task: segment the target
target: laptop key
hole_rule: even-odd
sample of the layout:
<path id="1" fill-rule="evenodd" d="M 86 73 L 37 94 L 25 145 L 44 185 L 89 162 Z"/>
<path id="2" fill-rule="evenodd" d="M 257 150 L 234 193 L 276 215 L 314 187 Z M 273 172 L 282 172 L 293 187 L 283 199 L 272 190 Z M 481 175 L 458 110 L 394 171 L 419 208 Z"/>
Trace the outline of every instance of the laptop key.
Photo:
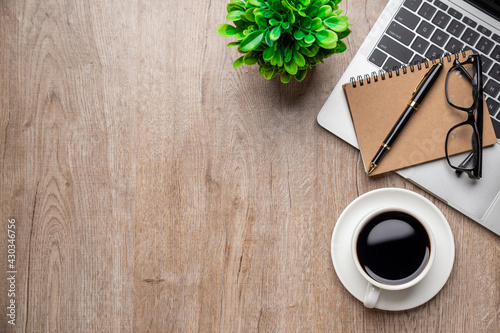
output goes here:
<path id="1" fill-rule="evenodd" d="M 446 42 L 448 38 L 448 34 L 439 29 L 437 29 L 433 35 L 431 39 L 431 41 L 439 46 L 443 46 Z"/>
<path id="2" fill-rule="evenodd" d="M 460 37 L 461 34 L 465 28 L 465 25 L 458 21 L 454 19 L 450 24 L 446 30 L 448 32 L 454 36 L 456 37 Z"/>
<path id="3" fill-rule="evenodd" d="M 411 61 L 410 61 L 409 65 L 418 65 L 420 63 L 424 63 L 426 62 L 426 58 L 418 54 L 415 54 L 415 55 Z"/>
<path id="4" fill-rule="evenodd" d="M 398 43 L 386 35 L 384 35 L 377 46 L 382 50 L 394 57 L 404 64 L 408 63 L 414 53 L 409 49 Z"/>
<path id="5" fill-rule="evenodd" d="M 500 64 L 496 63 L 498 64 L 495 64 L 489 73 L 490 76 L 496 80 L 500 82 Z"/>
<path id="6" fill-rule="evenodd" d="M 463 48 L 464 44 L 456 39 L 452 37 L 445 47 L 445 50 L 451 53 L 458 53 Z"/>
<path id="7" fill-rule="evenodd" d="M 486 102 L 488 109 L 489 112 L 492 117 L 494 117 L 496 116 L 498 112 L 500 107 L 500 103 L 497 102 L 491 98 L 486 98 Z"/>
<path id="8" fill-rule="evenodd" d="M 482 69 L 483 73 L 487 73 L 489 69 L 492 65 L 493 64 L 493 60 L 485 56 L 481 56 L 482 64 Z M 474 52 L 477 53 L 479 52 Z"/>
<path id="9" fill-rule="evenodd" d="M 449 14 L 454 17 L 458 19 L 459 20 L 464 16 L 459 12 L 452 8 L 449 8 L 448 10 L 448 14 Z"/>
<path id="10" fill-rule="evenodd" d="M 428 22 L 424 20 L 423 19 L 416 31 L 419 34 L 425 38 L 427 38 L 430 36 L 434 29 L 434 26 Z"/>
<path id="11" fill-rule="evenodd" d="M 467 17 L 464 17 L 462 21 L 466 24 L 473 28 L 475 28 L 477 25 L 477 23 L 471 19 Z"/>
<path id="12" fill-rule="evenodd" d="M 500 45 L 497 45 L 491 54 L 491 57 L 495 60 L 499 62 L 500 62 Z"/>
<path id="13" fill-rule="evenodd" d="M 494 43 L 490 40 L 485 37 L 482 37 L 476 46 L 477 50 L 485 54 L 489 54 L 494 45 Z"/>
<path id="14" fill-rule="evenodd" d="M 434 45 L 431 45 L 427 52 L 426 51 L 425 57 L 429 59 L 434 59 L 441 58 L 444 53 L 443 50 L 442 50 Z"/>
<path id="15" fill-rule="evenodd" d="M 415 35 L 415 34 L 406 28 L 396 22 L 393 21 L 389 26 L 386 32 L 387 34 L 388 35 L 401 42 L 406 45 L 410 45 L 410 44 L 413 39 Z"/>
<path id="16" fill-rule="evenodd" d="M 490 30 L 485 27 L 481 25 L 479 25 L 477 29 L 478 29 L 478 31 L 487 36 L 489 36 L 493 33 Z"/>
<path id="17" fill-rule="evenodd" d="M 500 90 L 500 83 L 497 82 L 492 79 L 490 79 L 486 84 L 484 87 L 484 93 L 494 98 L 496 98 Z"/>
<path id="18" fill-rule="evenodd" d="M 369 62 L 370 61 L 377 66 L 381 68 L 382 68 L 382 66 L 387 57 L 387 55 L 375 48 L 369 58 Z"/>
<path id="19" fill-rule="evenodd" d="M 424 3 L 421 8 L 418 12 L 418 14 L 428 20 L 431 20 L 433 16 L 437 9 L 427 3 Z"/>
<path id="20" fill-rule="evenodd" d="M 411 47 L 412 49 L 421 54 L 425 54 L 425 52 L 427 49 L 430 43 L 422 38 L 418 36 L 413 43 Z"/>
<path id="21" fill-rule="evenodd" d="M 479 37 L 479 33 L 469 28 L 467 28 L 461 39 L 463 41 L 471 46 L 473 46 L 476 42 Z"/>
<path id="22" fill-rule="evenodd" d="M 395 20 L 404 25 L 412 30 L 416 27 L 420 20 L 420 18 L 406 9 L 405 8 L 401 8 L 395 17 Z"/>
<path id="23" fill-rule="evenodd" d="M 386 72 L 390 72 L 401 67 L 402 64 L 398 61 L 395 59 L 391 57 L 389 57 L 383 67 L 383 68 Z"/>
<path id="24" fill-rule="evenodd" d="M 434 5 L 438 7 L 440 9 L 446 11 L 447 8 L 448 10 L 448 6 L 442 2 L 438 0 L 436 0 L 435 2 L 434 0 Z"/>
<path id="25" fill-rule="evenodd" d="M 435 24 L 443 29 L 446 27 L 451 18 L 450 16 L 445 13 L 441 11 L 437 11 L 439 12 L 435 15 L 433 20 L 431 21 Z"/>
<path id="26" fill-rule="evenodd" d="M 496 34 L 493 34 L 493 37 L 492 37 L 495 42 L 500 43 L 500 35 Z"/>
<path id="27" fill-rule="evenodd" d="M 423 0 L 406 0 L 403 5 L 413 11 L 416 11 L 420 5 L 422 1 Z"/>

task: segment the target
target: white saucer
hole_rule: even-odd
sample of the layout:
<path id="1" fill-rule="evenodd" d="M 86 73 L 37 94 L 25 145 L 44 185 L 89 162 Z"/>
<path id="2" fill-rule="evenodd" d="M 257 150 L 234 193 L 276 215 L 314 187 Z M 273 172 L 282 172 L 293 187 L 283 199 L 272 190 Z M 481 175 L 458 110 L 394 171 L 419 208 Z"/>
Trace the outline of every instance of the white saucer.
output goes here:
<path id="1" fill-rule="evenodd" d="M 332 261 L 336 272 L 344 287 L 355 297 L 363 303 L 367 282 L 358 271 L 352 258 L 351 251 L 351 238 L 358 221 L 371 211 L 386 206 L 389 202 L 390 206 L 405 208 L 411 211 L 417 211 L 428 223 L 434 235 L 436 242 L 436 251 L 435 260 L 431 269 L 422 281 L 408 289 L 400 291 L 390 291 L 382 290 L 375 308 L 383 310 L 398 311 L 414 308 L 430 300 L 442 289 L 449 277 L 454 263 L 455 249 L 453 235 L 446 219 L 436 206 L 431 202 L 417 193 L 408 190 L 397 188 L 386 188 L 372 191 L 364 194 L 349 204 L 340 216 L 336 224 L 332 235 L 331 250 Z"/>

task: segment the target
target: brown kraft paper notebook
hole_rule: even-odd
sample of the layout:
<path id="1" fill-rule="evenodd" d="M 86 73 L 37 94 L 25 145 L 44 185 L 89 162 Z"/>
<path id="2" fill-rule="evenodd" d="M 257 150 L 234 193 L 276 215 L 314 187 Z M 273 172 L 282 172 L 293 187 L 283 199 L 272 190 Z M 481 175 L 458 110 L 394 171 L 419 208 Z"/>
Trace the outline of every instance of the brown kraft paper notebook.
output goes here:
<path id="1" fill-rule="evenodd" d="M 376 75 L 348 83 L 343 86 L 349 107 L 366 172 L 371 160 L 407 105 L 415 88 L 433 63 L 439 60 L 444 66 L 440 75 L 418 109 L 413 115 L 389 151 L 372 174 L 374 175 L 411 166 L 445 157 L 445 146 L 446 136 L 451 127 L 467 119 L 466 112 L 455 109 L 447 103 L 445 92 L 445 82 L 448 71 L 452 66 L 454 60 L 464 61 L 473 51 L 467 51 L 424 63 L 410 66 L 390 72 Z M 493 145 L 497 141 L 485 101 L 483 108 L 484 115 L 483 146 Z M 468 145 L 464 141 L 464 150 Z"/>

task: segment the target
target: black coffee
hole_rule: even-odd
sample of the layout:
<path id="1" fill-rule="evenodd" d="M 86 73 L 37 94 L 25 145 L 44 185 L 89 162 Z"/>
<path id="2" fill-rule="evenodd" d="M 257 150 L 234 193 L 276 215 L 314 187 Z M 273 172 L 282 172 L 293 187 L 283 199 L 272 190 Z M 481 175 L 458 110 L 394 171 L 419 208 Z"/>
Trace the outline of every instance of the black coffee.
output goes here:
<path id="1" fill-rule="evenodd" d="M 372 218 L 363 228 L 359 235 L 357 243 L 357 254 L 360 264 L 368 275 L 378 282 L 391 285 L 396 285 L 403 284 L 412 280 L 420 274 L 424 269 L 429 259 L 430 253 L 430 242 L 429 237 L 424 227 L 417 219 L 410 215 L 403 212 L 391 211 L 382 213 Z"/>

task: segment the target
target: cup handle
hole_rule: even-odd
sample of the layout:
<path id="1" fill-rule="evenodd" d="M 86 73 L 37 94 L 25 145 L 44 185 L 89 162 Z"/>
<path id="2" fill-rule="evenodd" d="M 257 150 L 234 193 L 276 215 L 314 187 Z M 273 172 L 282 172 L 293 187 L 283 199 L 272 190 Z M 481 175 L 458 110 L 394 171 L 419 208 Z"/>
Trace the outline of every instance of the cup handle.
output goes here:
<path id="1" fill-rule="evenodd" d="M 364 299 L 364 306 L 368 308 L 374 308 L 378 300 L 380 293 L 381 289 L 377 287 L 369 283 L 368 282 L 367 286 Z"/>

